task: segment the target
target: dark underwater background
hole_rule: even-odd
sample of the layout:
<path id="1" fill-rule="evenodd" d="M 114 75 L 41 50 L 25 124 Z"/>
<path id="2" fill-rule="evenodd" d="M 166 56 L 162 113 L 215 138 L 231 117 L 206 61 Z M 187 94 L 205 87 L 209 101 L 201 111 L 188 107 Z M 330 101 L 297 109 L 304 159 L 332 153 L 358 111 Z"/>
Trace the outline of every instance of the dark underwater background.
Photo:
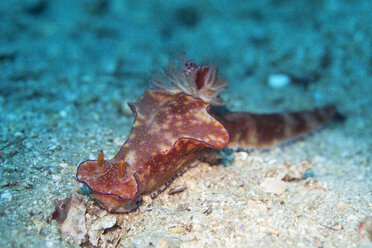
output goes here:
<path id="1" fill-rule="evenodd" d="M 0 0 L 0 247 L 73 247 L 80 244 L 59 231 L 59 223 L 51 219 L 56 199 L 64 199 L 76 192 L 89 203 L 89 198 L 81 193 L 81 186 L 75 179 L 76 168 L 81 161 L 96 158 L 101 148 L 109 158 L 115 155 L 129 133 L 134 118 L 126 102 L 134 102 L 150 84 L 149 79 L 167 65 L 169 59 L 183 53 L 200 64 L 217 63 L 221 75 L 229 81 L 229 90 L 222 95 L 231 110 L 265 113 L 308 109 L 332 103 L 346 119 L 342 122 L 332 122 L 314 136 L 284 148 L 276 148 L 266 153 L 236 153 L 234 164 L 227 166 L 203 166 L 191 170 L 175 181 L 173 185 L 186 185 L 186 191 L 173 197 L 165 192 L 131 215 L 112 217 L 105 212 L 92 219 L 117 218 L 116 237 L 107 238 L 107 230 L 103 228 L 91 231 L 88 224 L 86 246 L 121 247 L 372 247 L 371 241 L 358 233 L 358 228 L 372 213 L 372 0 L 329 0 L 177 1 L 52 0 Z M 289 183 L 286 192 L 280 196 L 266 194 L 259 190 L 259 183 L 285 161 L 298 165 L 303 159 L 309 159 L 317 187 L 305 190 L 307 181 Z M 190 232 L 176 229 L 183 225 L 193 227 Z M 87 223 L 93 223 L 88 216 Z"/>

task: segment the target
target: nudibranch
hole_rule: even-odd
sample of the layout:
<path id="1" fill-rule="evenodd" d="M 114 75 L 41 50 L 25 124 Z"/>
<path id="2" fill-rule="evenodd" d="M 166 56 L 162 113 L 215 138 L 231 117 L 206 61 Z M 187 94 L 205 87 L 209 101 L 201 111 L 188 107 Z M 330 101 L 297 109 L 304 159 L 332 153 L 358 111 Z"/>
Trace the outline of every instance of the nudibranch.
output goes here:
<path id="1" fill-rule="evenodd" d="M 298 113 L 270 114 L 265 115 L 245 113 L 237 113 L 219 110 L 218 106 L 225 104 L 219 94 L 226 89 L 227 82 L 221 78 L 215 65 L 199 66 L 192 61 L 182 58 L 166 67 L 162 76 L 152 81 L 155 87 L 146 91 L 136 103 L 128 103 L 135 117 L 132 128 L 127 140 L 116 155 L 111 160 L 105 160 L 102 150 L 96 160 L 88 160 L 81 163 L 77 171 L 77 180 L 88 186 L 92 192 L 92 196 L 100 207 L 114 213 L 126 213 L 136 209 L 143 195 L 149 194 L 153 197 L 160 193 L 178 175 L 196 161 L 206 148 L 219 149 L 226 147 L 237 149 L 261 148 L 274 145 L 284 141 L 294 139 L 311 131 L 331 118 L 335 111 L 333 106 Z"/>

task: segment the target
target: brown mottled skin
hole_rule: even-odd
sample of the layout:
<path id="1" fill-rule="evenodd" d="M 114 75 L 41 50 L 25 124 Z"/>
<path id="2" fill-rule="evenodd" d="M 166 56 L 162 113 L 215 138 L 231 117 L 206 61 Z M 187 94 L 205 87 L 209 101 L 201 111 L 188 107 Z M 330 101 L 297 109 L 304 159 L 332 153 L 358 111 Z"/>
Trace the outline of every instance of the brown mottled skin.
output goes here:
<path id="1" fill-rule="evenodd" d="M 237 113 L 226 111 L 220 111 L 211 105 L 223 105 L 218 93 L 224 90 L 227 83 L 219 77 L 217 69 L 214 65 L 204 66 L 197 66 L 192 60 L 181 64 L 181 70 L 171 66 L 165 72 L 165 78 L 153 82 L 156 88 L 146 91 L 136 103 L 129 104 L 135 116 L 135 120 L 127 140 L 117 154 L 111 160 L 105 160 L 102 151 L 97 160 L 84 161 L 79 166 L 77 173 L 77 179 L 88 186 L 92 191 L 92 196 L 101 207 L 115 213 L 125 213 L 136 209 L 142 196 L 146 194 L 153 196 L 162 191 L 174 177 L 184 170 L 189 164 L 196 160 L 206 148 L 221 149 L 227 146 L 231 148 L 260 148 L 272 146 L 284 141 L 293 139 L 308 133 L 331 118 L 335 111 L 333 106 L 298 113 L 266 114 Z M 169 86 L 167 81 L 172 82 Z"/>
<path id="2" fill-rule="evenodd" d="M 208 105 L 199 99 L 194 98 L 183 93 L 173 94 L 168 94 L 147 90 L 137 103 L 130 105 L 135 115 L 135 120 L 128 139 L 113 159 L 101 163 L 94 161 L 86 161 L 80 164 L 77 175 L 78 180 L 86 184 L 93 192 L 93 197 L 98 200 L 100 205 L 112 212 L 126 212 L 132 210 L 138 200 L 137 197 L 144 194 L 148 194 L 158 189 L 190 161 L 194 160 L 204 148 L 210 148 L 221 149 L 228 144 L 228 134 L 225 128 L 206 111 Z"/>
<path id="3" fill-rule="evenodd" d="M 211 111 L 213 115 L 228 131 L 230 138 L 228 147 L 233 149 L 246 148 L 250 149 L 255 148 L 265 148 L 273 146 L 292 139 L 295 137 L 299 138 L 307 134 L 329 120 L 336 112 L 336 108 L 332 104 L 324 107 L 306 111 L 269 114 L 257 114 L 241 112 L 218 111 L 215 107 Z"/>

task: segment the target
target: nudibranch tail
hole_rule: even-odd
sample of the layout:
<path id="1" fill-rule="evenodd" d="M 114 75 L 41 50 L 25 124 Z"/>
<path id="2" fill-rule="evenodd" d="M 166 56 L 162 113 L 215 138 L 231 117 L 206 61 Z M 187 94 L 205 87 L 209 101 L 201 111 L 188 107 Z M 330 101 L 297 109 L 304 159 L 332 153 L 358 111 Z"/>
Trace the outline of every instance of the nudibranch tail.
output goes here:
<path id="1" fill-rule="evenodd" d="M 190 60 L 187 60 L 185 55 L 180 55 L 177 60 L 170 60 L 169 66 L 163 69 L 164 71 L 163 75 L 160 75 L 152 80 L 152 84 L 156 87 L 155 90 L 166 92 L 172 94 L 185 93 L 201 100 L 208 104 L 215 105 L 222 105 L 227 104 L 220 98 L 220 94 L 227 89 L 226 87 L 228 82 L 219 76 L 217 66 L 213 64 L 201 66 L 196 65 L 194 61 Z"/>
<path id="2" fill-rule="evenodd" d="M 335 115 L 336 109 L 334 105 L 329 105 L 324 107 L 306 111 L 275 114 L 255 114 L 243 112 L 237 112 L 221 111 L 217 108 L 212 108 L 211 111 L 217 120 L 221 122 L 224 127 L 228 130 L 230 137 L 229 147 L 234 149 L 243 150 L 249 150 L 257 148 L 265 148 L 280 144 L 283 144 L 300 138 L 316 129 L 329 120 Z"/>

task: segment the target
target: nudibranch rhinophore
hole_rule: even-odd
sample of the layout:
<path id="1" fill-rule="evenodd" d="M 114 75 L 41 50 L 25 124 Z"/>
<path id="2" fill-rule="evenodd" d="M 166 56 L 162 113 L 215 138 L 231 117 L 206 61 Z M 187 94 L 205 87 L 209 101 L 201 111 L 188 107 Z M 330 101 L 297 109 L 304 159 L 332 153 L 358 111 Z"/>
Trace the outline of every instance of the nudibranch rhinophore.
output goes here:
<path id="1" fill-rule="evenodd" d="M 227 82 L 219 76 L 217 68 L 214 64 L 206 66 L 198 66 L 193 61 L 183 58 L 171 63 L 164 71 L 163 76 L 152 81 L 155 87 L 146 91 L 136 103 L 128 103 L 135 117 L 130 134 L 118 153 L 111 160 L 105 160 L 103 152 L 100 153 L 97 160 L 88 160 L 81 163 L 77 171 L 77 180 L 88 186 L 92 192 L 92 196 L 101 207 L 113 213 L 126 213 L 136 209 L 143 195 L 149 194 L 153 197 L 162 191 L 172 180 L 189 166 L 196 161 L 206 148 L 221 149 L 227 146 L 234 149 L 241 149 L 264 148 L 303 136 L 327 121 L 335 114 L 335 106 L 328 106 L 314 110 L 294 113 L 272 114 L 256 114 L 239 112 L 219 111 L 217 106 L 225 104 L 220 97 L 220 93 L 226 89 Z"/>

